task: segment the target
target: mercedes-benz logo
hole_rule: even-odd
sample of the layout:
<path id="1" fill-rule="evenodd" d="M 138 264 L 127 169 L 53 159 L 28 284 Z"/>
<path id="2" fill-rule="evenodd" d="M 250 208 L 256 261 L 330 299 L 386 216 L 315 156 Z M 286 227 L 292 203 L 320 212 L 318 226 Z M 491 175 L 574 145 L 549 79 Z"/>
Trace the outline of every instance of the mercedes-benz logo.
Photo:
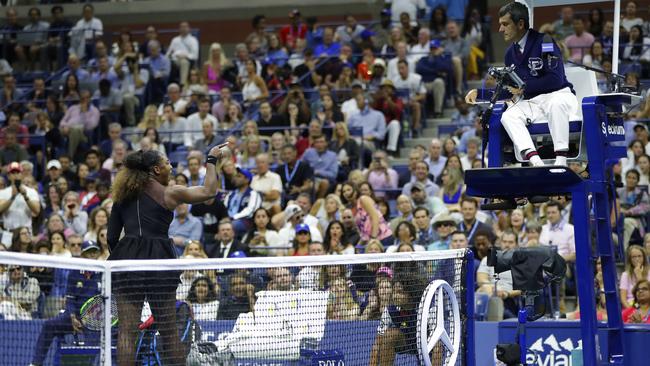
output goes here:
<path id="1" fill-rule="evenodd" d="M 431 353 L 436 345 L 439 341 L 446 350 L 443 354 L 448 355 L 446 365 L 455 365 L 460 349 L 461 323 L 458 301 L 452 287 L 445 280 L 436 280 L 428 285 L 421 300 L 418 310 L 417 327 L 417 343 L 420 360 L 424 366 L 432 366 L 431 357 Z M 452 319 L 447 319 L 448 310 L 452 311 Z M 451 308 L 445 309 L 445 303 L 449 304 Z M 445 326 L 446 321 L 449 325 L 449 332 Z M 445 295 L 449 299 L 446 302 Z"/>

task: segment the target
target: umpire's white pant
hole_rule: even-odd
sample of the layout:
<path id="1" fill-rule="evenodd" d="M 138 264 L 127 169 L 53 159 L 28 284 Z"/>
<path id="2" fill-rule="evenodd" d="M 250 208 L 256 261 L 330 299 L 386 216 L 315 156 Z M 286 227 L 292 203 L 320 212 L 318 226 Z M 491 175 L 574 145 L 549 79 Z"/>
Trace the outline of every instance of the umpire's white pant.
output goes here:
<path id="1" fill-rule="evenodd" d="M 391 120 L 388 124 L 386 129 L 388 137 L 387 138 L 387 145 L 386 149 L 389 151 L 394 152 L 398 150 L 398 145 L 399 135 L 401 130 L 401 126 L 399 120 Z"/>
<path id="2" fill-rule="evenodd" d="M 542 94 L 528 100 L 519 100 L 518 102 L 510 104 L 508 109 L 502 115 L 501 122 L 514 144 L 517 151 L 535 150 L 536 148 L 526 127 L 529 118 L 531 123 L 544 120 L 548 121 L 549 129 L 554 145 L 554 151 L 564 151 L 568 150 L 569 137 L 569 120 L 578 118 L 578 102 L 576 96 L 571 92 L 570 88 L 567 87 L 560 90 L 546 94 Z"/>

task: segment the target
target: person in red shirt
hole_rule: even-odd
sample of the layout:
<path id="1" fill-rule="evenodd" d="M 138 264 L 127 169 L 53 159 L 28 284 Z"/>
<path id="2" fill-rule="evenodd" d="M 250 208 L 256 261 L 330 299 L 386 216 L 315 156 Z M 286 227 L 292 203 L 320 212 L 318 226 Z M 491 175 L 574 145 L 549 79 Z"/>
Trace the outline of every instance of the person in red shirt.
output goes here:
<path id="1" fill-rule="evenodd" d="M 393 155 L 398 155 L 398 140 L 401 129 L 401 121 L 404 108 L 403 102 L 396 94 L 396 90 L 393 83 L 390 79 L 384 79 L 381 84 L 380 88 L 375 95 L 372 108 L 378 110 L 384 114 L 387 126 L 386 129 L 388 137 L 387 138 L 387 146 L 386 150 Z"/>
<path id="2" fill-rule="evenodd" d="M 633 288 L 634 302 L 634 306 L 628 308 L 623 311 L 622 316 L 624 323 L 641 323 L 650 324 L 650 282 L 644 279 L 637 282 L 637 283 Z"/>
<path id="3" fill-rule="evenodd" d="M 363 81 L 370 81 L 373 75 L 372 68 L 375 63 L 375 59 L 372 47 L 369 45 L 367 45 L 362 48 L 362 60 L 357 66 L 357 74 L 359 78 Z M 384 71 L 385 69 L 385 61 L 384 63 Z M 379 59 L 380 60 L 383 62 L 383 60 Z"/>
<path id="4" fill-rule="evenodd" d="M 7 125 L 0 130 L 0 146 L 5 146 L 5 134 L 8 129 L 13 129 L 18 136 L 18 142 L 25 147 L 29 147 L 29 131 L 27 126 L 21 124 L 21 116 L 17 113 L 13 112 L 8 115 L 7 121 Z"/>
<path id="5" fill-rule="evenodd" d="M 295 9 L 289 12 L 290 24 L 280 29 L 280 34 L 279 34 L 281 43 L 290 50 L 294 51 L 297 39 L 305 39 L 308 30 L 306 25 L 301 21 L 301 14 L 299 10 Z"/>
<path id="6" fill-rule="evenodd" d="M 312 146 L 314 136 L 319 136 L 323 134 L 322 124 L 318 120 L 314 120 L 309 123 L 308 128 L 308 135 L 301 137 L 295 144 L 297 151 L 299 159 L 307 149 Z"/>

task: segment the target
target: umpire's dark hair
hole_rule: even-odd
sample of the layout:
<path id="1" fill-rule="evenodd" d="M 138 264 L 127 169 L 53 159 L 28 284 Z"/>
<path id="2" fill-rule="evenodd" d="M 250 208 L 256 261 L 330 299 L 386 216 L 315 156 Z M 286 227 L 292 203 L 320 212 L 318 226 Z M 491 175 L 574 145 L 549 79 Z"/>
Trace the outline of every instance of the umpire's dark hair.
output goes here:
<path id="1" fill-rule="evenodd" d="M 518 24 L 520 20 L 523 20 L 525 29 L 530 28 L 529 15 L 529 11 L 527 6 L 521 3 L 512 1 L 511 3 L 507 4 L 500 8 L 499 13 L 499 17 L 502 17 L 508 14 L 510 14 L 512 21 L 516 24 Z"/>

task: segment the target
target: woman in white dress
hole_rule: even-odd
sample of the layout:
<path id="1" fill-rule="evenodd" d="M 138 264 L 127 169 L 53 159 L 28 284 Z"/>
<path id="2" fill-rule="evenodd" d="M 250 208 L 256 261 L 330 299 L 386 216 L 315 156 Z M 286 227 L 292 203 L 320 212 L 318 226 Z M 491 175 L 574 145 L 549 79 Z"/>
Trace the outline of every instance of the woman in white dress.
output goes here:
<path id="1" fill-rule="evenodd" d="M 242 88 L 242 93 L 245 107 L 249 107 L 269 98 L 269 92 L 265 82 L 257 73 L 257 63 L 253 60 L 247 60 L 245 66 L 249 77 L 244 82 Z"/>

